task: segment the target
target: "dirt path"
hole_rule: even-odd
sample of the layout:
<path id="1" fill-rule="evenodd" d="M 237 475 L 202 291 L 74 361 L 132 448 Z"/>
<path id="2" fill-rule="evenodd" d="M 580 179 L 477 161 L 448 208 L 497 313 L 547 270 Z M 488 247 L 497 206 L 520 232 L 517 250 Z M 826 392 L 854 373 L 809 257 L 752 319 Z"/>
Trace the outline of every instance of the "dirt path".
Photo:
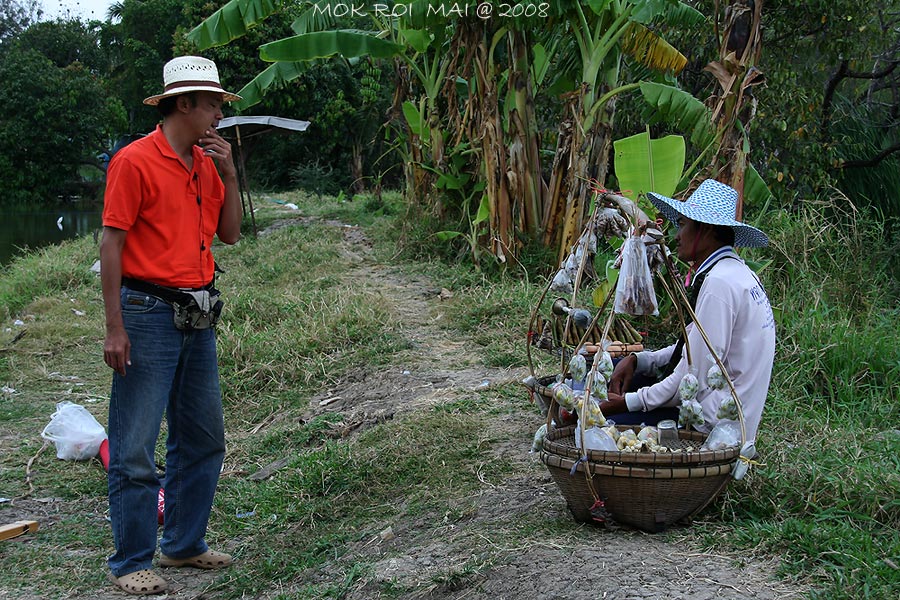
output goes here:
<path id="1" fill-rule="evenodd" d="M 328 390 L 313 399 L 310 405 L 314 411 L 320 402 L 339 396 L 339 400 L 328 403 L 323 410 L 378 416 L 416 411 L 463 393 L 521 380 L 525 375 L 525 370 L 489 369 L 478 363 L 468 340 L 456 339 L 439 327 L 442 297 L 453 293 L 439 288 L 426 278 L 401 274 L 396 268 L 378 263 L 373 257 L 371 245 L 360 228 L 332 223 L 343 230 L 342 256 L 354 265 L 347 277 L 355 289 L 366 289 L 388 305 L 397 317 L 404 336 L 412 345 L 409 362 L 394 369 L 370 371 L 363 369 L 341 382 L 340 387 Z"/>

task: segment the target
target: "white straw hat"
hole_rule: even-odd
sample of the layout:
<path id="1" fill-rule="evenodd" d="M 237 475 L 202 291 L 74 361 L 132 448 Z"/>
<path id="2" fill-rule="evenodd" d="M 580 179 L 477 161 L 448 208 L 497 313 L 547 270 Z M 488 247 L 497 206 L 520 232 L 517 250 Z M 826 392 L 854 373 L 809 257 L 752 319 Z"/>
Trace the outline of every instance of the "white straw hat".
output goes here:
<path id="1" fill-rule="evenodd" d="M 684 202 L 650 192 L 647 194 L 651 201 L 669 221 L 676 224 L 682 216 L 697 222 L 730 227 L 735 231 L 735 246 L 748 247 L 762 247 L 768 245 L 768 237 L 760 230 L 735 219 L 737 205 L 738 193 L 734 188 L 712 179 L 706 179 Z"/>
<path id="2" fill-rule="evenodd" d="M 156 105 L 164 98 L 194 91 L 206 91 L 222 93 L 224 101 L 231 102 L 241 100 L 241 97 L 233 93 L 225 91 L 220 84 L 217 67 L 214 62 L 208 59 L 196 56 L 181 56 L 173 59 L 166 63 L 163 70 L 164 92 L 144 99 L 143 103 L 149 105 Z"/>

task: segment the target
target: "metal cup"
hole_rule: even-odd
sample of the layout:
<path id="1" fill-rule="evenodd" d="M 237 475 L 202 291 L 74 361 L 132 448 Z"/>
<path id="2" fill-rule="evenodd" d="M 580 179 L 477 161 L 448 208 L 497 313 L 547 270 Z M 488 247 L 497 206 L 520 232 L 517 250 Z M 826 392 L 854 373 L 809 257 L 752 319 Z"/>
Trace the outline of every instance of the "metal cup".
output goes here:
<path id="1" fill-rule="evenodd" d="M 662 420 L 657 424 L 658 438 L 659 445 L 669 448 L 675 448 L 679 447 L 679 439 L 676 422 L 673 420 Z"/>

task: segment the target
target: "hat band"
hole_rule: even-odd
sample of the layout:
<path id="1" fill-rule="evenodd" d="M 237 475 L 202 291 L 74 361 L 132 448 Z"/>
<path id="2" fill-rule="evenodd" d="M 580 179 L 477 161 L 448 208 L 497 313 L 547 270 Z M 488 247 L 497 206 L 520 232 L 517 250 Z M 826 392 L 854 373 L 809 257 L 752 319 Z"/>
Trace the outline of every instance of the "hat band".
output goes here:
<path id="1" fill-rule="evenodd" d="M 214 81 L 207 81 L 198 80 L 194 81 L 183 81 L 175 82 L 165 86 L 165 93 L 167 94 L 181 88 L 202 86 L 203 87 L 214 87 L 224 92 L 219 83 Z"/>

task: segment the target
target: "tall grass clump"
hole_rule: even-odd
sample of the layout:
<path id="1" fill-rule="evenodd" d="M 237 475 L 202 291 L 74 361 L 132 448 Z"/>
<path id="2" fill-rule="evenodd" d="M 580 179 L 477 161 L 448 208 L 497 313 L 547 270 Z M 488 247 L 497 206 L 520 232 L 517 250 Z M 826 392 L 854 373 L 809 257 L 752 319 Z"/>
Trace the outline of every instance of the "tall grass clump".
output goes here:
<path id="1" fill-rule="evenodd" d="M 817 414 L 841 421 L 849 419 L 865 427 L 878 428 L 897 421 L 900 412 L 897 402 L 900 368 L 894 325 L 900 313 L 895 288 L 887 267 L 898 249 L 884 245 L 884 220 L 855 208 L 845 197 L 837 193 L 825 202 L 807 202 L 793 218 L 776 218 L 768 228 L 776 234 L 772 242 L 773 262 L 770 290 L 781 316 L 779 339 L 780 354 L 776 371 L 777 386 L 808 398 Z"/>
<path id="2" fill-rule="evenodd" d="M 854 207 L 837 193 L 822 202 L 805 202 L 795 214 L 774 214 L 764 226 L 771 239 L 771 266 L 762 274 L 778 318 L 777 354 L 770 393 L 757 442 L 762 464 L 753 469 L 748 479 L 730 487 L 720 508 L 736 526 L 714 528 L 707 541 L 713 545 L 725 538 L 781 556 L 783 573 L 813 582 L 820 598 L 891 598 L 900 595 L 897 560 L 900 555 L 900 414 L 898 407 L 900 364 L 896 328 L 900 312 L 887 267 L 892 248 L 884 247 L 884 220 Z"/>
<path id="3" fill-rule="evenodd" d="M 91 237 L 83 236 L 67 243 L 45 247 L 15 258 L 9 265 L 0 268 L 0 318 L 7 319 L 15 315 L 36 298 L 66 291 L 96 280 L 96 275 L 90 271 L 90 267 L 99 257 L 99 250 Z"/>

